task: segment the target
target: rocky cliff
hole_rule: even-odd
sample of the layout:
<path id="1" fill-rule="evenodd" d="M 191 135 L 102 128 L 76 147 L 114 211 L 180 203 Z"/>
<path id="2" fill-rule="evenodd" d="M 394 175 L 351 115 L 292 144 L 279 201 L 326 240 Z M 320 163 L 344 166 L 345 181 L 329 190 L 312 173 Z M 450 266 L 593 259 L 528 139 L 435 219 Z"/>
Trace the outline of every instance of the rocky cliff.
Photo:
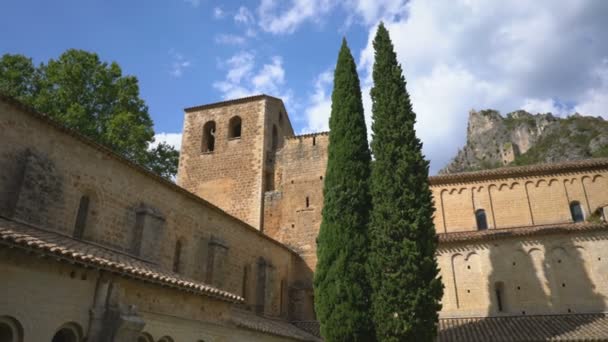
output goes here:
<path id="1" fill-rule="evenodd" d="M 505 118 L 498 112 L 494 110 L 484 110 L 480 111 L 471 111 L 469 115 L 466 146 L 459 150 L 457 155 L 439 174 L 479 170 L 511 165 L 526 165 L 547 162 L 552 162 L 599 157 L 608 157 L 608 122 L 600 117 L 591 117 L 574 114 L 565 118 L 556 117 L 551 114 L 531 114 L 524 111 L 518 111 L 507 114 Z"/>

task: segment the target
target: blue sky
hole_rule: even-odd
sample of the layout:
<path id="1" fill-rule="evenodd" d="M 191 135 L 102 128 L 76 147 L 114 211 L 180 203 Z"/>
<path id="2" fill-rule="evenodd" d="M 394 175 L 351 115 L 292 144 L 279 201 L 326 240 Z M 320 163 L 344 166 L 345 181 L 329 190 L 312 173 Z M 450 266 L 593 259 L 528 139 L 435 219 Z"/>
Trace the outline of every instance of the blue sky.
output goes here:
<path id="1" fill-rule="evenodd" d="M 577 111 L 583 114 L 608 117 L 608 21 L 608 1 L 554 0 L 527 1 L 427 0 L 262 0 L 240 1 L 184 0 L 55 0 L 3 0 L 3 19 L 0 23 L 0 53 L 20 53 L 33 58 L 36 63 L 56 57 L 69 47 L 97 52 L 103 60 L 119 62 L 125 74 L 135 75 L 140 80 L 141 96 L 149 106 L 160 139 L 179 145 L 184 107 L 262 92 L 284 99 L 297 132 L 326 130 L 330 104 L 332 72 L 341 38 L 345 35 L 358 63 L 368 121 L 370 113 L 369 87 L 373 53 L 370 41 L 379 20 L 384 20 L 393 38 L 419 120 L 417 128 L 434 173 L 448 162 L 465 141 L 467 116 L 470 109 L 496 108 L 504 113 L 523 108 L 533 112 L 550 112 L 563 116 Z"/>

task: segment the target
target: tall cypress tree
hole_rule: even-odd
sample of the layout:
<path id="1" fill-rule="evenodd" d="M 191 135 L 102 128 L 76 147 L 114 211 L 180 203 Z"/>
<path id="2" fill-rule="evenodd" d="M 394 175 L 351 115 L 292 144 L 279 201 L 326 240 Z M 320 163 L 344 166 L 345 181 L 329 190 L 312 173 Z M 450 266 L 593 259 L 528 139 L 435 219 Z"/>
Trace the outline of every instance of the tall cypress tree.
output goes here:
<path id="1" fill-rule="evenodd" d="M 359 81 L 354 60 L 345 40 L 343 40 L 334 74 L 334 83 L 332 99 L 327 167 L 324 186 L 324 204 L 317 248 L 318 262 L 314 278 L 315 307 L 318 319 L 321 325 L 321 333 L 326 341 L 375 341 L 375 336 L 371 322 L 370 287 L 366 277 L 367 250 L 369 247 L 367 231 L 371 201 L 369 192 L 370 156 Z"/>
<path id="2" fill-rule="evenodd" d="M 387 30 L 381 22 L 374 40 L 375 58 L 373 69 L 374 86 L 371 91 L 373 121 L 372 125 L 373 137 L 371 147 L 375 160 L 372 168 L 371 189 L 373 208 L 371 215 L 370 231 L 371 249 L 369 262 L 373 292 L 372 299 L 373 317 L 378 340 L 385 341 L 432 341 L 436 335 L 436 327 L 443 289 L 435 256 L 437 240 L 433 222 L 434 207 L 428 181 L 429 163 L 422 153 L 422 142 L 417 138 L 414 126 L 416 119 L 406 88 L 406 82 Z"/>

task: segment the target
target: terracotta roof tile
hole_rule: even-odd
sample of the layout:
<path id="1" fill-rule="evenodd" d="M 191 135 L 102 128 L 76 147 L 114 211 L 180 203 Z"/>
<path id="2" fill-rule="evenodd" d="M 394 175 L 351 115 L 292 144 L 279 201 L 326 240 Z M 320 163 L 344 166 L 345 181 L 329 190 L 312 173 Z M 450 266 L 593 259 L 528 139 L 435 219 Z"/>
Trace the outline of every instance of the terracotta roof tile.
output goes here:
<path id="1" fill-rule="evenodd" d="M 439 320 L 437 341 L 462 342 L 519 342 L 542 341 L 608 341 L 608 315 L 603 313 L 587 314 L 547 315 L 512 316 L 494 317 L 456 318 L 443 318 Z M 298 326 L 306 327 L 309 332 L 319 332 L 319 323 L 315 321 L 294 322 Z"/>
<path id="2" fill-rule="evenodd" d="M 608 316 L 604 314 L 569 314 L 567 315 L 523 316 L 472 318 L 445 318 L 439 320 L 439 326 L 438 341 L 462 342 L 501 341 L 562 341 L 608 341 Z"/>
<path id="3" fill-rule="evenodd" d="M 581 160 L 552 163 L 547 163 L 515 167 L 505 167 L 494 169 L 480 171 L 449 174 L 433 176 L 429 177 L 430 184 L 433 186 L 438 185 L 460 183 L 498 179 L 536 176 L 549 174 L 562 173 L 579 172 L 583 170 L 608 170 L 608 158 L 594 158 Z"/>
<path id="4" fill-rule="evenodd" d="M 569 223 L 545 225 L 528 226 L 497 229 L 490 229 L 479 231 L 470 231 L 450 233 L 441 233 L 437 234 L 440 243 L 462 242 L 467 241 L 491 240 L 514 237 L 536 235 L 540 235 L 589 231 L 608 229 L 608 224 L 604 222 L 598 223 L 593 223 L 586 222 L 582 223 Z"/>
<path id="5" fill-rule="evenodd" d="M 237 295 L 217 289 L 206 284 L 186 278 L 178 274 L 167 272 L 160 269 L 155 265 L 125 254 L 75 239 L 57 232 L 47 231 L 18 222 L 8 220 L 0 217 L 0 244 L 28 249 L 50 256 L 58 257 L 69 262 L 79 263 L 84 266 L 103 269 L 145 281 L 166 285 L 181 290 L 209 296 L 226 301 L 237 303 L 243 302 L 243 298 Z"/>
<path id="6" fill-rule="evenodd" d="M 293 338 L 294 339 L 302 341 L 310 341 L 314 342 L 321 341 L 318 337 L 314 336 L 292 324 L 280 319 L 273 319 L 260 316 L 248 311 L 238 309 L 234 309 L 231 316 L 232 322 L 239 327 L 274 335 Z"/>

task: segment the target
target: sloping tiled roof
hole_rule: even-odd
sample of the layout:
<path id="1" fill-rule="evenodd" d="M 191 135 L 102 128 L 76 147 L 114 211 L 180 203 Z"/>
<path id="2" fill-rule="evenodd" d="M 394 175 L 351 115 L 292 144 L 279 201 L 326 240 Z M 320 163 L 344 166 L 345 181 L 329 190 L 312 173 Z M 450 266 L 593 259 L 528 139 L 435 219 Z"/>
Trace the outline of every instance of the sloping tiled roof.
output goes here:
<path id="1" fill-rule="evenodd" d="M 123 253 L 75 239 L 57 232 L 44 230 L 21 223 L 0 218 L 0 245 L 18 247 L 62 260 L 79 264 L 85 266 L 117 273 L 127 277 L 158 284 L 197 294 L 205 295 L 226 301 L 239 303 L 244 300 L 239 296 L 187 278 L 177 274 L 164 271 L 152 264 Z"/>
<path id="2" fill-rule="evenodd" d="M 461 318 L 439 319 L 439 326 L 438 341 L 462 342 L 511 341 L 515 342 L 544 341 L 608 341 L 608 317 L 604 314 L 570 314 L 566 315 L 526 316 L 476 318 Z"/>
<path id="3" fill-rule="evenodd" d="M 433 176 L 429 177 L 430 184 L 433 186 L 438 185 L 460 183 L 475 181 L 521 177 L 538 176 L 542 175 L 560 173 L 579 172 L 585 170 L 589 170 L 608 169 L 608 158 L 594 158 L 581 160 L 552 163 L 537 164 L 528 166 L 510 167 L 505 167 L 494 169 L 480 171 L 449 174 Z"/>
<path id="4" fill-rule="evenodd" d="M 544 341 L 567 341 L 571 342 L 584 341 L 608 341 L 608 315 L 601 313 L 595 314 L 538 315 L 466 318 L 445 318 L 439 319 L 437 342 L 521 342 Z M 319 331 L 319 323 L 315 321 L 298 322 L 298 325 L 304 323 L 309 327 L 315 327 L 311 331 Z"/>
<path id="5" fill-rule="evenodd" d="M 450 233 L 437 233 L 440 243 L 460 242 L 464 241 L 468 242 L 472 241 L 487 240 L 491 240 L 514 237 L 548 234 L 567 233 L 608 229 L 608 223 L 603 222 L 595 223 L 584 222 L 582 223 L 571 223 L 544 225 L 529 226 L 497 229 L 490 229 L 479 231 L 470 231 Z"/>
<path id="6" fill-rule="evenodd" d="M 322 341 L 318 337 L 314 336 L 283 320 L 266 318 L 244 310 L 234 309 L 231 314 L 232 322 L 239 327 L 278 336 L 287 337 L 302 341 L 309 341 L 313 342 Z"/>

